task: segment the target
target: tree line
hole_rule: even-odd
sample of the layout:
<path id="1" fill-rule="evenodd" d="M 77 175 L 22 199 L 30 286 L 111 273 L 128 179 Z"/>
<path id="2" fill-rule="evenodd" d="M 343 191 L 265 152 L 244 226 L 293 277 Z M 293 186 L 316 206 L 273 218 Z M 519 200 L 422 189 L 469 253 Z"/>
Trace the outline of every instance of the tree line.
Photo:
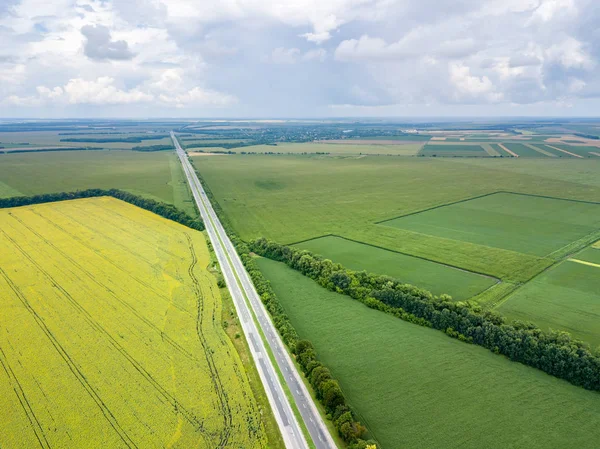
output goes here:
<path id="1" fill-rule="evenodd" d="M 504 317 L 495 312 L 484 310 L 479 305 L 462 302 L 453 302 L 449 295 L 435 296 L 425 290 L 406 284 L 387 276 L 349 270 L 341 265 L 306 251 L 283 245 L 261 238 L 248 243 L 249 249 L 257 254 L 284 263 L 314 280 L 329 290 L 344 294 L 362 302 L 369 307 L 386 312 L 413 323 L 440 330 L 452 337 L 487 348 L 497 354 L 502 354 L 510 359 L 535 368 L 590 390 L 600 391 L 600 350 L 592 351 L 587 344 L 572 338 L 569 333 L 562 331 L 543 331 L 530 322 L 514 321 L 508 324 Z"/>
<path id="2" fill-rule="evenodd" d="M 115 189 L 104 190 L 102 189 L 90 189 L 71 192 L 65 192 L 6 198 L 0 198 L 0 208 L 4 208 L 17 207 L 52 202 L 106 196 L 110 196 L 144 209 L 193 229 L 201 231 L 205 229 L 204 224 L 200 218 L 194 218 L 179 209 L 173 205 L 138 196 L 121 190 Z"/>
<path id="3" fill-rule="evenodd" d="M 140 143 L 144 140 L 160 140 L 166 138 L 170 136 L 169 134 L 157 134 L 155 135 L 136 136 L 120 137 L 86 137 L 78 138 L 80 137 L 68 138 L 60 139 L 61 142 L 80 142 L 103 143 Z"/>
<path id="4" fill-rule="evenodd" d="M 379 447 L 375 441 L 363 439 L 369 430 L 359 422 L 358 418 L 347 403 L 339 384 L 333 377 L 330 372 L 317 358 L 316 352 L 311 342 L 300 338 L 280 303 L 268 280 L 264 276 L 256 264 L 251 254 L 250 247 L 243 241 L 236 234 L 200 173 L 196 173 L 204 187 L 206 195 L 210 199 L 214 209 L 238 253 L 261 299 L 272 318 L 274 324 L 286 345 L 290 348 L 319 401 L 323 404 L 327 413 L 327 418 L 333 422 L 341 438 L 348 444 L 347 449 L 375 449 Z"/>
<path id="5" fill-rule="evenodd" d="M 156 145 L 138 146 L 132 147 L 132 151 L 149 152 L 172 150 L 175 148 L 173 144 L 163 144 L 161 145 Z"/>

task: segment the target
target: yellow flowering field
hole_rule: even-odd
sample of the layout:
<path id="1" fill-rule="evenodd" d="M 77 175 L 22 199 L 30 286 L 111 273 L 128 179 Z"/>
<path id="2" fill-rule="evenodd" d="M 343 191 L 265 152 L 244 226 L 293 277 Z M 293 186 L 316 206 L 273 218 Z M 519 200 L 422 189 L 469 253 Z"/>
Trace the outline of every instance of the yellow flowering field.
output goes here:
<path id="1" fill-rule="evenodd" d="M 267 445 L 260 413 L 239 356 L 221 325 L 221 298 L 213 275 L 206 270 L 211 260 L 203 234 L 113 198 L 93 198 L 0 210 L 0 448 L 46 448 L 259 448 Z"/>

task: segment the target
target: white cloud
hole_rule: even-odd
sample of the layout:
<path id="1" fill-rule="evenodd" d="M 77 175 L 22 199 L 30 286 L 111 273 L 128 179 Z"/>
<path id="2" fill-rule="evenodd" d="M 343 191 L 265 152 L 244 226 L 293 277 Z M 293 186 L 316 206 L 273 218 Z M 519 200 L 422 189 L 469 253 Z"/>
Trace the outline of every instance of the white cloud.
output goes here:
<path id="1" fill-rule="evenodd" d="M 194 106 L 204 106 L 225 107 L 235 104 L 238 100 L 233 96 L 210 90 L 206 90 L 199 87 L 195 87 L 188 91 L 175 95 L 160 95 L 159 98 L 161 102 L 179 107 Z"/>
<path id="2" fill-rule="evenodd" d="M 558 63 L 567 69 L 574 68 L 591 69 L 594 65 L 591 56 L 585 51 L 581 42 L 571 36 L 559 43 L 552 45 L 547 49 L 546 54 L 548 61 Z"/>
<path id="3" fill-rule="evenodd" d="M 299 48 L 288 48 L 278 47 L 273 50 L 270 55 L 263 58 L 263 61 L 274 64 L 290 65 L 300 62 L 304 62 L 315 61 L 324 62 L 327 55 L 327 51 L 321 48 L 310 50 L 304 53 L 303 54 Z"/>
<path id="4" fill-rule="evenodd" d="M 327 55 L 327 51 L 321 48 L 318 49 L 310 50 L 305 53 L 302 57 L 303 60 L 308 61 L 315 61 L 324 62 L 326 59 Z"/>
<path id="5" fill-rule="evenodd" d="M 550 104 L 564 98 L 576 106 L 585 102 L 595 114 L 600 106 L 600 83 L 595 72 L 600 56 L 600 41 L 597 34 L 600 12 L 594 0 L 422 0 L 414 3 L 408 0 L 201 0 L 12 0 L 6 5 L 0 0 L 0 115 L 12 115 L 17 105 L 50 114 L 74 111 L 85 114 L 87 104 L 92 114 L 117 103 L 122 111 L 140 111 L 163 116 L 165 108 L 180 107 L 210 115 L 210 108 L 219 107 L 219 114 L 309 115 L 327 104 L 363 104 L 375 108 L 382 104 L 451 105 L 456 109 L 481 103 L 493 111 L 501 104 Z M 91 54 L 81 30 L 101 30 Z"/>
<path id="6" fill-rule="evenodd" d="M 460 63 L 451 63 L 449 67 L 450 81 L 452 85 L 456 88 L 456 100 L 467 99 L 483 99 L 487 101 L 494 102 L 502 100 L 502 94 L 495 91 L 494 85 L 487 76 L 478 77 L 471 74 L 470 68 Z"/>
<path id="7" fill-rule="evenodd" d="M 288 48 L 278 47 L 273 50 L 271 54 L 266 60 L 270 62 L 276 64 L 294 64 L 297 62 L 301 52 L 298 48 Z"/>
<path id="8" fill-rule="evenodd" d="M 40 105 L 48 102 L 53 103 L 67 103 L 73 105 L 79 104 L 98 105 L 110 105 L 148 102 L 153 100 L 154 96 L 136 89 L 126 90 L 119 89 L 114 85 L 115 79 L 108 77 L 100 77 L 94 80 L 86 80 L 79 78 L 71 79 L 63 86 L 57 86 L 53 88 L 42 86 L 37 87 L 37 96 L 23 97 L 11 96 L 6 100 L 10 103 L 23 106 L 32 105 Z"/>

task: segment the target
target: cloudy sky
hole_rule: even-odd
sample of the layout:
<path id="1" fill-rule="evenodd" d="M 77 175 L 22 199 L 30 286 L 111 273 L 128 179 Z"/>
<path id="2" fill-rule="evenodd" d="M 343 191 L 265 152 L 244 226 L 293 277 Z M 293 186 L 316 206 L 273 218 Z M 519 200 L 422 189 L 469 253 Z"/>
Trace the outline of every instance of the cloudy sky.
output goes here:
<path id="1" fill-rule="evenodd" d="M 280 117 L 363 116 L 600 116 L 600 2 L 593 0 L 118 0 L 0 0 L 0 117 Z"/>

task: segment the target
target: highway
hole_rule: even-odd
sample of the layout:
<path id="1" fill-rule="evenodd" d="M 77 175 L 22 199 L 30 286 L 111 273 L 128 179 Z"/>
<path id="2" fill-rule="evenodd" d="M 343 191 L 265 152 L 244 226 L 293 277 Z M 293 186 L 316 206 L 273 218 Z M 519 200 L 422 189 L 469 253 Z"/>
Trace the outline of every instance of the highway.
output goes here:
<path id="1" fill-rule="evenodd" d="M 308 449 L 308 445 L 264 343 L 261 332 L 265 339 L 293 398 L 316 449 L 335 449 L 336 446 L 307 389 L 303 382 L 276 329 L 233 245 L 221 224 L 185 152 L 181 147 L 174 133 L 170 133 L 196 203 L 200 212 L 227 285 L 230 292 L 253 358 L 287 449 Z"/>

